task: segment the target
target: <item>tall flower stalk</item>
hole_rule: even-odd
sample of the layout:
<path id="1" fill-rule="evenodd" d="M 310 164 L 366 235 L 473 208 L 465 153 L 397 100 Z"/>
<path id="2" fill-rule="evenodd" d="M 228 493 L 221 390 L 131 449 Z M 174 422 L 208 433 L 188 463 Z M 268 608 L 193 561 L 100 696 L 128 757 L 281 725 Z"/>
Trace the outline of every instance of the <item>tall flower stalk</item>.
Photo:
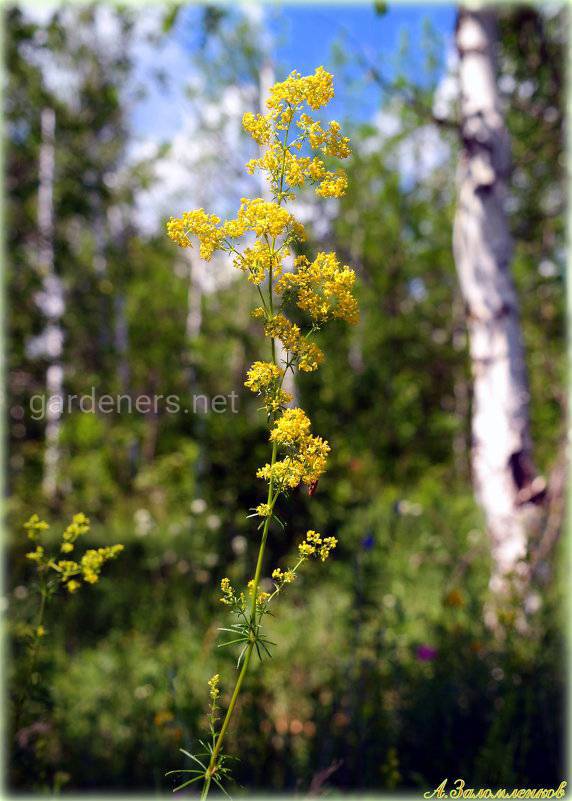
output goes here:
<path id="1" fill-rule="evenodd" d="M 282 387 L 287 370 L 309 372 L 316 370 L 325 357 L 312 338 L 329 321 L 337 318 L 352 324 L 358 322 L 358 307 L 352 291 L 356 279 L 353 269 L 341 265 L 334 253 L 319 252 L 313 262 L 304 256 L 292 257 L 296 243 L 305 240 L 305 230 L 285 206 L 295 198 L 295 190 L 309 184 L 320 198 L 338 198 L 344 195 L 348 183 L 344 170 L 329 171 L 322 157 L 347 158 L 350 154 L 349 139 L 343 136 L 339 124 L 332 120 L 326 128 L 304 111 L 323 108 L 333 97 L 333 76 L 319 66 L 313 75 L 304 77 L 293 71 L 285 81 L 275 84 L 270 91 L 265 115 L 244 114 L 243 127 L 264 150 L 261 156 L 246 163 L 247 172 L 262 171 L 271 191 L 272 200 L 243 198 L 236 218 L 221 223 L 220 218 L 201 209 L 184 213 L 181 218 L 171 218 L 167 225 L 168 235 L 183 248 L 190 247 L 193 236 L 198 238 L 201 257 L 209 262 L 216 250 L 229 254 L 234 264 L 257 289 L 261 304 L 252 311 L 252 316 L 262 322 L 264 335 L 270 342 L 270 360 L 253 362 L 244 385 L 260 397 L 267 421 L 271 451 L 270 461 L 258 469 L 257 477 L 267 483 L 266 499 L 253 510 L 261 537 L 254 574 L 244 591 L 237 591 L 226 577 L 221 580 L 221 602 L 228 607 L 233 622 L 222 630 L 228 639 L 220 646 L 239 648 L 236 682 L 219 730 L 217 711 L 219 674 L 211 679 L 210 741 L 200 742 L 204 752 L 197 754 L 184 753 L 195 763 L 189 770 L 168 772 L 187 774 L 177 790 L 202 780 L 202 799 L 206 798 L 212 783 L 222 790 L 229 773 L 223 745 L 254 652 L 261 661 L 274 645 L 265 635 L 263 622 L 277 596 L 294 580 L 301 565 L 311 557 L 325 561 L 338 541 L 310 529 L 298 546 L 298 556 L 293 567 L 273 569 L 274 590 L 270 593 L 260 589 L 266 545 L 272 525 L 282 525 L 276 510 L 278 500 L 303 483 L 312 495 L 325 469 L 330 448 L 327 441 L 311 433 L 311 422 L 302 408 L 288 408 L 293 398 Z M 297 325 L 285 313 L 295 305 L 307 318 L 306 326 Z M 276 339 L 282 343 L 282 360 L 277 359 Z"/>

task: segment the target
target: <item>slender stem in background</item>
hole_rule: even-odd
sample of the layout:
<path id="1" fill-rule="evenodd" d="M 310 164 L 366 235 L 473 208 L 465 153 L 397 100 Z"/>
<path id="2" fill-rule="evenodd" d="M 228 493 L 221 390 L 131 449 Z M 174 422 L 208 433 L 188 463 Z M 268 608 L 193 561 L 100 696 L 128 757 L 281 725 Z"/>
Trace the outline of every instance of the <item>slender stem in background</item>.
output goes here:
<path id="1" fill-rule="evenodd" d="M 29 675 L 31 681 L 34 681 L 33 673 L 35 668 L 39 647 L 40 635 L 39 631 L 43 624 L 44 619 L 47 595 L 46 588 L 42 584 L 41 591 L 41 599 L 37 623 L 36 626 L 34 642 L 32 648 L 32 655 L 30 664 Z"/>
<path id="2" fill-rule="evenodd" d="M 37 660 L 41 636 L 39 631 L 43 624 L 45 613 L 47 597 L 48 593 L 45 584 L 45 580 L 42 579 L 40 587 L 41 598 L 36 625 L 34 632 L 34 637 L 30 652 L 30 660 L 23 684 L 24 688 L 22 692 L 17 699 L 13 727 L 15 735 L 19 728 L 21 721 L 25 702 L 28 696 L 25 689 L 28 683 L 34 683 L 34 672 Z"/>

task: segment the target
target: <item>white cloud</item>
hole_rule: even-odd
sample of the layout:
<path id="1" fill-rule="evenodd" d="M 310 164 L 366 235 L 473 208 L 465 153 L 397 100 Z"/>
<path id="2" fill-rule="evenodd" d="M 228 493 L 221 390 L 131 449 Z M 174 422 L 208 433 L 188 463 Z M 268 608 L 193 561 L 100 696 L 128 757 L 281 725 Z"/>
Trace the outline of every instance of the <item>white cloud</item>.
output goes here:
<path id="1" fill-rule="evenodd" d="M 388 141 L 399 135 L 403 125 L 399 108 L 395 111 L 384 109 L 376 114 L 372 123 L 378 131 L 363 142 L 361 151 L 367 154 L 386 148 L 385 153 L 388 165 L 394 168 L 400 173 L 403 185 L 407 185 L 427 179 L 433 170 L 445 163 L 450 156 L 450 148 L 435 125 L 428 124 L 415 129 L 412 133 L 402 139 L 397 139 L 393 145 L 387 148 Z"/>
<path id="2" fill-rule="evenodd" d="M 453 119 L 456 105 L 459 95 L 458 70 L 458 54 L 454 44 L 450 43 L 447 50 L 445 71 L 437 88 L 434 96 L 433 113 L 438 119 Z"/>

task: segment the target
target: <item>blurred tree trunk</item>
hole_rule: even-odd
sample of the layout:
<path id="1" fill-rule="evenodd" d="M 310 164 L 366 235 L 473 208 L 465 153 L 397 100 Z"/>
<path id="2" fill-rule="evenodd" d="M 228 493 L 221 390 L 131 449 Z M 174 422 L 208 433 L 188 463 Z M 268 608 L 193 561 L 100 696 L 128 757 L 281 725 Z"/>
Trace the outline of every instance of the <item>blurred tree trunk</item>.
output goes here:
<path id="1" fill-rule="evenodd" d="M 472 444 L 472 469 L 476 495 L 484 510 L 491 539 L 494 564 L 491 588 L 497 592 L 507 588 L 507 577 L 525 572 L 524 560 L 527 553 L 527 535 L 534 509 L 544 495 L 545 483 L 536 473 L 532 458 L 532 446 L 529 428 L 529 394 L 517 298 L 510 271 L 512 245 L 504 204 L 507 180 L 510 168 L 510 143 L 497 93 L 495 52 L 497 44 L 495 12 L 460 9 L 456 34 L 459 63 L 462 148 L 458 173 L 458 202 L 453 235 L 454 256 L 466 309 L 473 377 Z"/>
<path id="2" fill-rule="evenodd" d="M 61 320 L 64 310 L 63 286 L 54 269 L 54 217 L 53 200 L 55 157 L 55 111 L 47 107 L 41 111 L 41 140 L 39 158 L 38 223 L 39 244 L 38 251 L 38 267 L 42 280 L 42 290 L 37 297 L 38 306 L 46 319 L 46 327 L 39 344 L 38 354 L 47 358 L 48 362 L 46 373 L 46 390 L 48 401 L 46 408 L 44 467 L 42 487 L 47 500 L 52 502 L 56 496 L 59 480 L 61 408 L 58 398 L 63 402 L 63 367 L 62 363 L 63 335 Z"/>
<path id="3" fill-rule="evenodd" d="M 129 341 L 129 329 L 126 311 L 126 295 L 123 288 L 118 287 L 115 292 L 113 304 L 113 330 L 114 344 L 117 360 L 117 372 L 120 391 L 124 394 L 129 394 L 130 390 Z M 116 205 L 112 205 L 107 213 L 109 237 L 117 250 L 126 254 L 128 250 L 128 239 L 127 224 L 120 208 Z"/>
<path id="4" fill-rule="evenodd" d="M 186 334 L 190 348 L 200 334 L 202 325 L 202 298 L 201 275 L 201 264 L 194 250 L 190 248 L 188 259 L 188 293 L 186 327 Z"/>

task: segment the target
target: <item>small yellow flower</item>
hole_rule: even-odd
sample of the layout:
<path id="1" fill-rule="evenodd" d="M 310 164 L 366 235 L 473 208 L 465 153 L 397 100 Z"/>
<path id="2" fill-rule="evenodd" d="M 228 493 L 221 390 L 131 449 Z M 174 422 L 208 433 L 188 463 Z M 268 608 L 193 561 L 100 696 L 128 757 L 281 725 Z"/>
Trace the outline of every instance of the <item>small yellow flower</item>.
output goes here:
<path id="1" fill-rule="evenodd" d="M 166 225 L 168 236 L 182 248 L 186 248 L 191 247 L 191 243 L 187 233 L 182 219 L 171 217 Z"/>
<path id="2" fill-rule="evenodd" d="M 312 555 L 316 552 L 316 548 L 312 545 L 305 541 L 299 544 L 298 548 L 300 556 L 307 557 Z"/>
<path id="3" fill-rule="evenodd" d="M 327 537 L 323 538 L 319 533 L 313 530 L 309 530 L 306 535 L 304 542 L 300 543 L 298 547 L 299 553 L 301 557 L 306 558 L 312 556 L 318 556 L 323 562 L 327 559 L 330 553 L 337 545 L 337 539 L 333 537 Z"/>
<path id="4" fill-rule="evenodd" d="M 263 606 L 270 597 L 269 593 L 264 591 L 260 591 L 257 597 L 257 605 L 259 606 Z"/>
<path id="5" fill-rule="evenodd" d="M 250 230 L 260 237 L 266 236 L 277 237 L 286 232 L 295 222 L 294 218 L 285 208 L 274 202 L 258 198 L 251 199 L 242 198 L 237 217 L 238 221 L 244 226 L 244 230 Z"/>
<path id="6" fill-rule="evenodd" d="M 79 536 L 83 535 L 89 531 L 90 523 L 89 519 L 82 513 L 74 515 L 70 524 L 65 530 L 63 534 L 63 543 L 61 549 L 64 553 L 73 550 L 73 544 L 71 548 L 64 547 L 75 542 Z"/>
<path id="7" fill-rule="evenodd" d="M 45 636 L 46 632 L 46 631 L 43 625 L 41 625 L 36 628 L 36 633 L 37 637 L 41 637 Z"/>
<path id="8" fill-rule="evenodd" d="M 232 586 L 228 577 L 224 577 L 221 581 L 220 587 L 223 594 L 221 598 L 220 597 L 220 602 L 226 605 L 234 605 L 236 598 L 234 590 Z"/>
<path id="9" fill-rule="evenodd" d="M 26 558 L 27 558 L 33 561 L 39 562 L 43 560 L 44 556 L 44 548 L 41 546 L 37 546 L 35 550 L 31 552 L 26 553 Z"/>
<path id="10" fill-rule="evenodd" d="M 325 561 L 328 557 L 330 553 L 337 545 L 337 539 L 333 537 L 324 538 L 322 545 L 320 549 L 320 557 L 322 561 Z"/>
<path id="11" fill-rule="evenodd" d="M 88 583 L 96 583 L 99 579 L 100 573 L 104 563 L 116 557 L 123 549 L 123 545 L 115 545 L 113 546 L 87 550 L 81 558 L 81 571 L 83 575 L 83 579 Z"/>
<path id="12" fill-rule="evenodd" d="M 220 694 L 218 687 L 220 682 L 220 674 L 215 674 L 209 679 L 208 684 L 210 690 L 209 694 L 213 702 L 215 701 Z"/>
<path id="13" fill-rule="evenodd" d="M 49 528 L 49 524 L 45 521 L 40 519 L 37 514 L 33 514 L 23 526 L 27 532 L 29 539 L 35 540 L 41 533 Z"/>
<path id="14" fill-rule="evenodd" d="M 294 571 L 289 569 L 283 572 L 279 569 L 275 569 L 272 573 L 272 577 L 276 583 L 280 585 L 292 583 L 295 579 L 296 575 Z"/>

